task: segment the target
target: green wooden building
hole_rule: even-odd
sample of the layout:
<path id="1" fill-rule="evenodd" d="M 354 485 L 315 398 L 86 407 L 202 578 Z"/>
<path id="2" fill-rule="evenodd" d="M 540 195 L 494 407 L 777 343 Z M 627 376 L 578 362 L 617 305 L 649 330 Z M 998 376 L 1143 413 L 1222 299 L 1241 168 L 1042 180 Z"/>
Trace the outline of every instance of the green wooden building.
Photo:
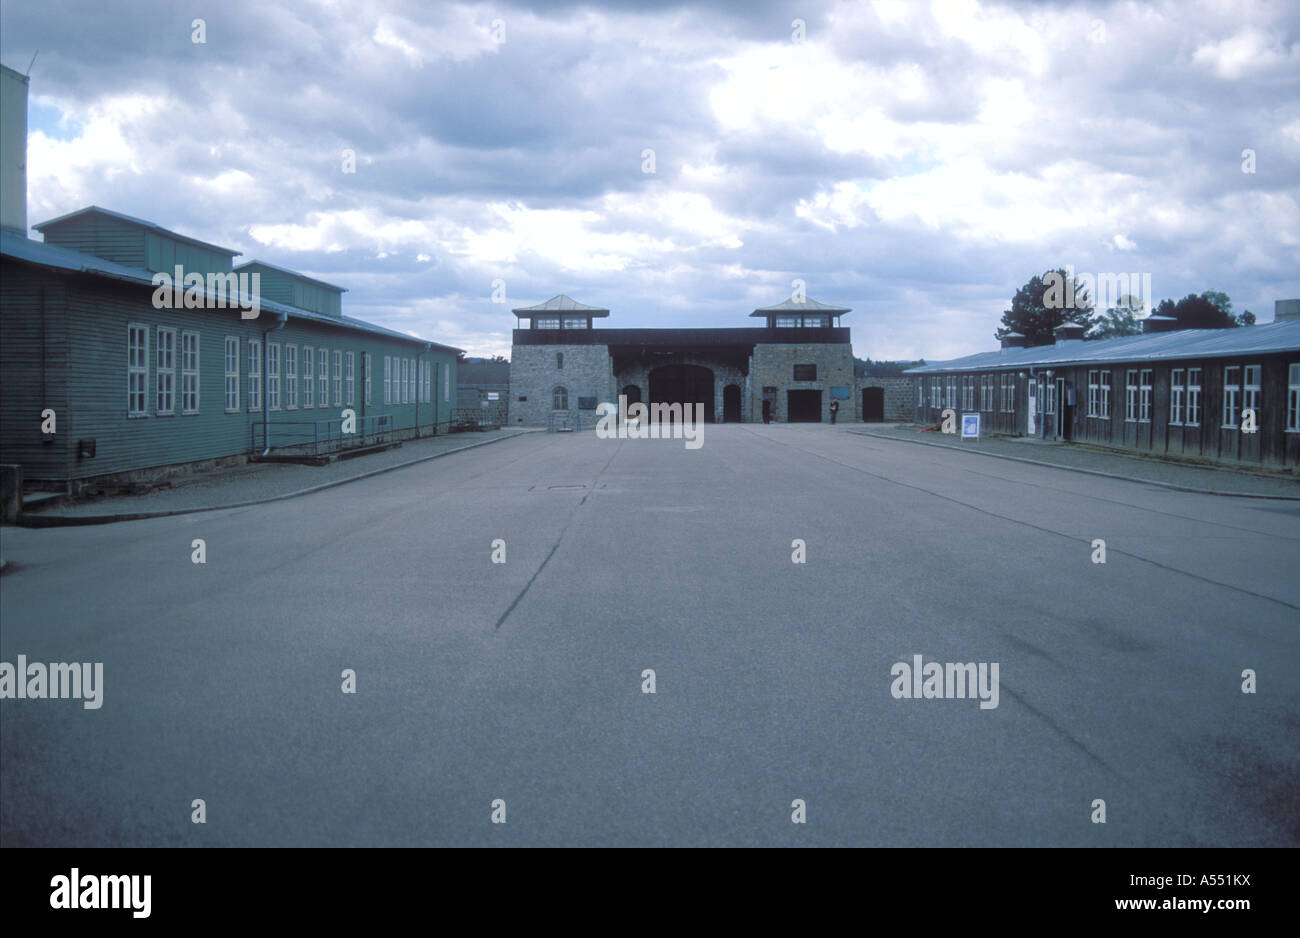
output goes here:
<path id="1" fill-rule="evenodd" d="M 342 314 L 342 288 L 262 261 L 233 266 L 236 251 L 190 238 L 142 220 L 93 206 L 35 226 L 45 241 L 33 241 L 14 231 L 0 231 L 0 462 L 21 465 L 24 479 L 80 491 L 90 479 L 103 484 L 147 480 L 204 466 L 243 462 L 250 458 L 326 453 L 448 431 L 455 402 L 457 349 L 395 332 Z M 185 276 L 175 292 L 165 286 L 181 272 Z"/>

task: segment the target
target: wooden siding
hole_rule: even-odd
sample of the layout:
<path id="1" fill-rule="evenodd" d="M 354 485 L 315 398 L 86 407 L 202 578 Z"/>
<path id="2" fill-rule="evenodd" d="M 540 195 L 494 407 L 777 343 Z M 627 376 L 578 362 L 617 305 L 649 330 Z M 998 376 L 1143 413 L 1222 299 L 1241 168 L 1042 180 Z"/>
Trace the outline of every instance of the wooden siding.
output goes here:
<path id="1" fill-rule="evenodd" d="M 145 232 L 146 254 L 145 268 L 151 271 L 172 274 L 176 265 L 181 265 L 185 273 L 193 272 L 206 273 L 226 273 L 232 270 L 233 255 L 209 251 L 188 243 L 177 241 L 154 232 Z"/>
<path id="2" fill-rule="evenodd" d="M 66 327 L 66 292 L 61 282 L 33 276 L 30 269 L 4 263 L 0 285 L 0 462 L 23 465 L 25 479 L 60 478 L 66 464 L 75 424 L 70 418 L 66 391 L 68 372 L 69 350 Z M 48 407 L 56 413 L 56 433 L 53 442 L 44 442 L 40 414 Z"/>
<path id="3" fill-rule="evenodd" d="M 42 234 L 46 243 L 89 254 L 130 267 L 146 269 L 147 257 L 144 230 L 110 217 L 92 213 L 63 221 L 43 229 Z"/>
<path id="4" fill-rule="evenodd" d="M 49 272 L 5 259 L 3 285 L 4 393 L 2 399 L 4 461 L 23 464 L 26 478 L 67 480 L 249 453 L 252 424 L 262 422 L 262 410 L 248 411 L 248 346 L 278 321 L 265 309 L 258 320 L 241 320 L 237 309 L 153 309 L 152 289 L 92 276 Z M 338 419 L 346 404 L 335 408 L 332 396 L 328 407 L 303 408 L 301 345 L 329 349 L 331 371 L 335 350 L 354 353 L 355 409 L 357 416 L 391 414 L 398 431 L 416 427 L 417 404 L 383 404 L 383 359 L 385 355 L 435 362 L 437 379 L 429 403 L 418 403 L 419 426 L 426 430 L 448 431 L 453 401 L 442 394 L 445 371 L 455 392 L 455 353 L 437 349 L 427 352 L 412 342 L 291 317 L 286 327 L 270 334 L 269 340 L 281 346 L 281 407 L 270 412 L 272 444 L 282 437 L 275 426 L 289 421 Z M 127 416 L 127 324 L 143 323 L 149 331 L 146 416 Z M 157 330 L 160 326 L 176 329 L 175 416 L 156 413 Z M 39 443 L 39 291 L 43 286 L 47 295 L 46 401 L 59 412 L 58 444 Z M 199 413 L 182 414 L 182 336 L 185 330 L 199 333 Z M 225 412 L 225 337 L 239 338 L 240 410 Z M 287 410 L 284 346 L 298 344 L 299 408 Z M 364 403 L 363 351 L 372 355 L 372 393 L 370 405 Z M 96 439 L 96 457 L 78 458 L 75 440 Z M 53 325 L 56 296 L 59 319 Z"/>

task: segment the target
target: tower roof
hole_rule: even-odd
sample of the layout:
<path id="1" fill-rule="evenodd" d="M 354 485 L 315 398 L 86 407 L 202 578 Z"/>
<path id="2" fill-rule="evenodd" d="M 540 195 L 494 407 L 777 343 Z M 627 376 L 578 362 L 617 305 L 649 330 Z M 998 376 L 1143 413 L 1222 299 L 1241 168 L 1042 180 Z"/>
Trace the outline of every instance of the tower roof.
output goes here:
<path id="1" fill-rule="evenodd" d="M 754 310 L 749 316 L 754 317 L 765 317 L 772 314 L 781 313 L 826 313 L 834 315 L 841 315 L 852 311 L 848 308 L 828 305 L 806 296 L 802 301 L 796 301 L 792 296 L 778 304 Z"/>
<path id="2" fill-rule="evenodd" d="M 517 316 L 528 317 L 543 313 L 551 313 L 574 312 L 597 317 L 609 316 L 610 311 L 606 308 L 601 308 L 587 305 L 574 300 L 566 295 L 561 294 L 534 306 L 518 308 L 512 310 Z"/>

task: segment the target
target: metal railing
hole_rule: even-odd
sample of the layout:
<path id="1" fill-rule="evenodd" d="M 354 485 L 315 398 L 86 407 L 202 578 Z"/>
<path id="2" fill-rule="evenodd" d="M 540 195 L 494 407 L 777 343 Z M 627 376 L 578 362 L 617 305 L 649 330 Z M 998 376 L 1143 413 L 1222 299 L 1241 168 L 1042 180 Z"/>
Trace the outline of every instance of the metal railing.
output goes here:
<path id="1" fill-rule="evenodd" d="M 278 454 L 306 454 L 317 455 L 396 441 L 396 429 L 392 414 L 361 416 L 347 419 L 355 422 L 355 432 L 343 432 L 344 418 L 335 418 L 307 421 L 271 421 L 271 448 Z M 266 422 L 258 421 L 250 425 L 250 446 L 252 452 L 259 453 L 266 449 Z"/>
<path id="2" fill-rule="evenodd" d="M 451 413 L 450 428 L 452 432 L 479 431 L 493 429 L 499 429 L 506 423 L 506 409 L 502 404 L 487 407 L 454 409 Z"/>

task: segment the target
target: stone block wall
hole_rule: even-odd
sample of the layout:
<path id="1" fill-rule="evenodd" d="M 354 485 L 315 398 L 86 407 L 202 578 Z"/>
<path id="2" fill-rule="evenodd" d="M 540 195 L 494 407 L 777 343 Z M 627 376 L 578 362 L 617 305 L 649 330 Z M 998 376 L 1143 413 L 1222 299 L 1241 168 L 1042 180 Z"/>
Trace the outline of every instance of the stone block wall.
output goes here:
<path id="1" fill-rule="evenodd" d="M 598 416 L 594 410 L 579 412 L 579 397 L 595 397 L 597 402 L 618 402 L 611 359 L 607 345 L 515 345 L 511 355 L 508 421 L 509 426 L 550 426 L 553 413 L 553 392 L 556 387 L 566 388 L 568 408 L 565 412 L 570 426 L 594 426 Z M 557 365 L 557 355 L 563 355 L 563 366 Z"/>
<path id="2" fill-rule="evenodd" d="M 830 388 L 834 386 L 848 387 L 850 398 L 840 400 L 837 422 L 860 421 L 861 392 L 855 393 L 857 387 L 851 346 L 846 343 L 811 343 L 807 344 L 756 344 L 750 363 L 747 421 L 762 422 L 762 393 L 765 386 L 777 387 L 774 411 L 777 422 L 787 422 L 787 390 L 822 390 L 822 420 L 829 423 Z M 794 381 L 794 364 L 813 364 L 817 365 L 816 380 Z"/>

